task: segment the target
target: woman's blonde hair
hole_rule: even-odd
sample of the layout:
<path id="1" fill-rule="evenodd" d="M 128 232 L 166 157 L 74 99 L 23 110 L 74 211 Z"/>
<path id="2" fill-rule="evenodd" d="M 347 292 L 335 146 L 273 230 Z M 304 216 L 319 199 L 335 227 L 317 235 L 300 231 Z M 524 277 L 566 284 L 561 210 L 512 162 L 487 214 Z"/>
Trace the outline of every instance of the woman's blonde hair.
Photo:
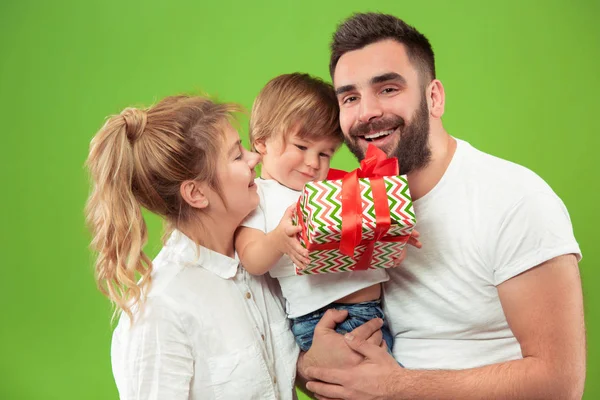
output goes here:
<path id="1" fill-rule="evenodd" d="M 339 123 L 339 105 L 333 86 L 316 77 L 303 73 L 292 73 L 278 76 L 268 82 L 254 101 L 251 114 L 249 131 L 252 148 L 256 150 L 255 144 L 260 141 L 264 141 L 272 137 L 281 137 L 285 140 L 287 135 L 293 132 L 302 138 L 311 140 L 332 139 L 343 141 L 343 135 Z"/>
<path id="2" fill-rule="evenodd" d="M 217 178 L 216 167 L 224 139 L 224 126 L 239 109 L 235 104 L 218 104 L 204 97 L 192 96 L 175 96 L 166 98 L 148 109 L 127 108 L 118 115 L 110 117 L 91 142 L 87 163 L 93 187 L 86 206 L 86 219 L 93 236 L 91 246 L 98 254 L 95 266 L 96 279 L 99 289 L 115 304 L 115 312 L 124 311 L 133 322 L 132 307 L 143 301 L 151 283 L 152 262 L 143 250 L 147 240 L 147 229 L 141 211 L 141 206 L 164 218 L 169 230 L 190 219 L 193 210 L 180 195 L 180 183 L 189 180 L 197 180 L 208 183 L 220 196 L 220 185 Z"/>

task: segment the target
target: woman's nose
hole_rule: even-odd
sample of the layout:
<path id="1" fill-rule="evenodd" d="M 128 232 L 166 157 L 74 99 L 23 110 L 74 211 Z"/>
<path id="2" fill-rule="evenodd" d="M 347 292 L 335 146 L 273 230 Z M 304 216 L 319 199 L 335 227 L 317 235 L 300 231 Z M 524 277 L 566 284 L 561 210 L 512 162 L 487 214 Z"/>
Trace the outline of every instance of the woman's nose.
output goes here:
<path id="1" fill-rule="evenodd" d="M 261 156 L 259 153 L 247 151 L 248 155 L 248 164 L 251 169 L 255 167 L 261 160 Z"/>

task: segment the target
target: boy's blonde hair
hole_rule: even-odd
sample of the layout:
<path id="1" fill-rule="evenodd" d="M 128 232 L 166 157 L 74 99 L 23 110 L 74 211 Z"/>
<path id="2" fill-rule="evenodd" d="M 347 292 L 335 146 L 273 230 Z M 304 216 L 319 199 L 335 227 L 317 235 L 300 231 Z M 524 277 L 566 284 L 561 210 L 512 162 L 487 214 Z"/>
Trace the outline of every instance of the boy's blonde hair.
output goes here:
<path id="1" fill-rule="evenodd" d="M 301 73 L 293 73 L 281 75 L 269 81 L 256 98 L 252 108 L 249 133 L 252 149 L 256 151 L 255 144 L 280 135 L 285 139 L 292 132 L 296 133 L 300 138 L 311 140 L 318 140 L 326 138 L 343 141 L 343 135 L 339 123 L 339 107 L 333 86 L 316 77 Z"/>

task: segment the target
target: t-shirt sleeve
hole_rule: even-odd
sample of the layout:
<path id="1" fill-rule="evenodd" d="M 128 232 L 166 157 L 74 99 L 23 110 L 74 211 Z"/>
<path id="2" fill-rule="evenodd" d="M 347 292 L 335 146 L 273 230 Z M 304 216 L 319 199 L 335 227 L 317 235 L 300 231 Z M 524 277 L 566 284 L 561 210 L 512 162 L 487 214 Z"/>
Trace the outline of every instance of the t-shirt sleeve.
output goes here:
<path id="1" fill-rule="evenodd" d="M 256 209 L 247 216 L 241 224 L 241 226 L 247 227 L 259 230 L 262 232 L 267 233 L 267 224 L 265 210 L 265 199 L 264 192 L 261 187 L 261 186 L 257 184 L 257 192 L 259 196 L 259 204 Z"/>
<path id="2" fill-rule="evenodd" d="M 499 226 L 496 243 L 492 255 L 494 270 L 494 284 L 498 285 L 507 280 L 544 262 L 561 255 L 568 254 L 575 254 L 580 261 L 581 253 L 573 233 L 573 229 L 567 209 L 557 195 L 550 191 L 531 193 L 522 198 L 509 210 Z"/>

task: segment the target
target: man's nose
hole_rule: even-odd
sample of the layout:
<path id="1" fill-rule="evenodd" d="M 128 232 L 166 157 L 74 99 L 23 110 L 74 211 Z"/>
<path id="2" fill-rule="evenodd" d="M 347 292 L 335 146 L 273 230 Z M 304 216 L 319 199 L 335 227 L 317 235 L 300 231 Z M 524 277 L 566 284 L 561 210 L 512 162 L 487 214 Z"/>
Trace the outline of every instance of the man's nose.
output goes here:
<path id="1" fill-rule="evenodd" d="M 361 98 L 359 119 L 361 123 L 367 123 L 374 119 L 380 118 L 383 114 L 382 108 L 380 103 L 376 96 L 368 95 Z"/>

